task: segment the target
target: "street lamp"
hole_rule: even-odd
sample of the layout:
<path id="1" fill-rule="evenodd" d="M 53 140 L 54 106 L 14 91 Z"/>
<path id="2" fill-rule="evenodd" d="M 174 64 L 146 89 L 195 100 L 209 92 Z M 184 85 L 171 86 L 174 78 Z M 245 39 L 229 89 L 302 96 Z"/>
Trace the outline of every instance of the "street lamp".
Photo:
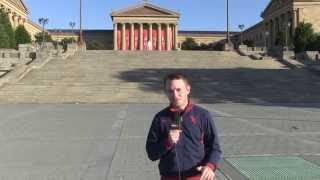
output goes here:
<path id="1" fill-rule="evenodd" d="M 229 26 L 229 0 L 227 0 L 227 43 L 229 46 L 230 41 Z"/>
<path id="2" fill-rule="evenodd" d="M 69 22 L 69 24 L 72 30 L 72 36 L 74 36 L 74 31 L 73 30 L 76 24 L 75 22 Z M 74 42 L 73 39 L 72 42 Z"/>
<path id="3" fill-rule="evenodd" d="M 80 45 L 83 45 L 83 39 L 82 24 L 82 0 L 80 0 L 80 33 L 79 31 L 80 35 L 80 43 L 79 41 Z"/>
<path id="4" fill-rule="evenodd" d="M 270 35 L 269 31 L 265 31 L 265 39 L 264 37 L 265 41 L 265 52 L 267 52 L 267 46 L 268 48 L 267 40 L 269 35 Z"/>
<path id="5" fill-rule="evenodd" d="M 45 38 L 45 34 L 44 29 L 45 29 L 45 25 L 48 24 L 49 19 L 47 18 L 39 18 L 38 20 L 40 25 L 41 23 L 42 27 L 42 42 L 41 47 L 43 47 L 44 42 Z"/>
<path id="6" fill-rule="evenodd" d="M 243 40 L 243 30 L 245 26 L 244 24 L 242 24 L 238 25 L 238 26 L 241 31 L 240 38 L 240 43 L 242 46 Z"/>
<path id="7" fill-rule="evenodd" d="M 289 33 L 288 32 L 290 29 L 291 24 L 289 21 L 286 25 L 285 30 L 285 39 L 286 43 L 285 41 L 286 45 L 286 50 L 290 49 L 288 47 L 288 38 L 289 40 L 288 35 Z"/>

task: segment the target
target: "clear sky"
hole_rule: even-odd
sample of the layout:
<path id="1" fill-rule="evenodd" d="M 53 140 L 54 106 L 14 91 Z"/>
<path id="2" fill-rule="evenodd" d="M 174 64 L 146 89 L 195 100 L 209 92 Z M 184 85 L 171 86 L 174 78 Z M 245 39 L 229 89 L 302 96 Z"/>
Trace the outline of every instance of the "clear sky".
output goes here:
<path id="1" fill-rule="evenodd" d="M 150 0 L 149 2 L 155 5 L 181 13 L 179 24 L 179 30 L 199 30 L 222 31 L 226 30 L 226 0 Z M 50 19 L 47 28 L 51 29 L 58 28 L 70 29 L 69 22 L 72 21 L 76 22 L 76 28 L 79 24 L 79 0 L 24 0 L 30 12 L 29 16 L 32 21 L 37 22 L 40 17 L 46 17 Z M 112 29 L 112 22 L 110 16 L 110 12 L 124 8 L 144 2 L 140 0 L 83 0 L 83 29 Z M 230 20 L 230 30 L 234 31 L 238 31 L 238 25 L 243 23 L 247 29 L 261 20 L 260 14 L 266 7 L 270 0 L 229 0 Z"/>

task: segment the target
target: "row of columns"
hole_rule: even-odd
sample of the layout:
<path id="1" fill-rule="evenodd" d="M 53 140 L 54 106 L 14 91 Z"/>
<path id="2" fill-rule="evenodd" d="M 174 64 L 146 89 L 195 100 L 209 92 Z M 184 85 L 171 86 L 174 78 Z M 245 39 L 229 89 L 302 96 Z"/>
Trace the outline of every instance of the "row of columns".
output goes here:
<path id="1" fill-rule="evenodd" d="M 272 46 L 275 44 L 277 36 L 278 33 L 282 31 L 282 32 L 286 32 L 286 34 L 290 37 L 292 37 L 294 33 L 294 30 L 297 26 L 299 22 L 299 9 L 295 9 L 295 10 L 286 12 L 265 21 L 266 31 L 270 32 L 269 33 L 267 39 L 268 37 L 268 46 Z"/>
<path id="2" fill-rule="evenodd" d="M 1 9 L 8 14 L 10 22 L 11 22 L 12 26 L 12 27 L 16 28 L 18 25 L 22 25 L 27 21 L 25 17 L 24 19 L 21 15 L 19 15 L 15 12 L 14 12 L 10 9 L 9 8 L 5 8 L 5 6 L 1 4 L 0 6 L 0 10 Z"/>
<path id="3" fill-rule="evenodd" d="M 136 50 L 144 50 L 143 43 L 143 35 L 144 25 L 147 25 L 148 29 L 148 41 L 149 41 L 153 44 L 153 31 L 154 23 L 114 23 L 114 36 L 113 34 L 114 42 L 114 50 L 132 50 L 136 49 L 134 47 L 135 37 L 134 35 L 135 25 L 139 25 L 139 49 Z M 154 49 L 152 44 L 150 49 L 147 50 L 167 50 L 178 49 L 177 48 L 177 42 L 178 28 L 177 24 L 165 23 L 156 23 L 157 29 L 157 49 Z M 130 46 L 129 44 L 130 49 L 126 49 L 126 28 L 128 24 L 130 28 L 130 32 L 129 34 L 130 40 L 129 39 Z M 162 27 L 165 26 L 166 33 L 165 45 L 166 49 L 162 49 Z M 121 47 L 118 47 L 118 31 L 119 25 L 121 28 Z M 172 49 L 171 49 L 170 42 L 170 37 L 173 44 L 173 45 Z M 173 32 L 171 33 L 170 31 L 170 27 L 172 28 Z M 170 33 L 174 36 L 173 37 L 169 35 Z"/>

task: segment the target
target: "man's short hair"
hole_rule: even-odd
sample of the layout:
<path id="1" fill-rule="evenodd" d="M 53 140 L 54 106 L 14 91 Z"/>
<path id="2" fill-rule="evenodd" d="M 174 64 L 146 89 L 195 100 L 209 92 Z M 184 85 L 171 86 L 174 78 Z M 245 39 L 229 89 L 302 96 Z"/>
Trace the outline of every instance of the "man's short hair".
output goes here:
<path id="1" fill-rule="evenodd" d="M 164 87 L 166 86 L 166 82 L 169 81 L 176 80 L 180 80 L 180 79 L 184 81 L 187 85 L 190 85 L 189 78 L 188 80 L 187 76 L 181 73 L 171 73 L 167 75 L 166 75 L 163 82 L 164 83 Z"/>

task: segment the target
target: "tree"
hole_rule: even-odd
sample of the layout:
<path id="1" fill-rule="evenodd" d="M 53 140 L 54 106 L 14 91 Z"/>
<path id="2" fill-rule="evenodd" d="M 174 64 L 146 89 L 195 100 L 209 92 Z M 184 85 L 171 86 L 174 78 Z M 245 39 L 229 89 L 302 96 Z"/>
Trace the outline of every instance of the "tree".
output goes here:
<path id="1" fill-rule="evenodd" d="M 16 43 L 17 45 L 22 44 L 32 43 L 31 42 L 31 38 L 29 34 L 26 30 L 24 26 L 23 25 L 19 25 L 16 29 L 15 34 L 16 39 Z"/>
<path id="2" fill-rule="evenodd" d="M 244 40 L 243 43 L 244 44 L 248 46 L 249 47 L 254 47 L 254 41 L 250 40 Z"/>
<path id="3" fill-rule="evenodd" d="M 40 32 L 36 34 L 35 37 L 37 43 L 42 43 L 43 41 L 43 36 L 44 38 L 44 42 L 52 42 L 52 39 L 50 34 L 47 33 L 49 32 L 44 32 L 44 36 L 42 32 Z"/>
<path id="4" fill-rule="evenodd" d="M 1 23 L 0 26 L 0 48 L 9 48 L 10 44 L 9 43 L 9 37 L 6 32 L 4 27 Z"/>
<path id="5" fill-rule="evenodd" d="M 102 43 L 98 41 L 93 40 L 88 42 L 87 43 L 87 49 L 90 50 L 101 50 L 105 49 L 105 47 Z"/>
<path id="6" fill-rule="evenodd" d="M 15 40 L 14 31 L 12 27 L 8 16 L 7 13 L 5 13 L 1 8 L 0 11 L 0 24 L 3 28 L 4 33 L 3 31 L 2 37 L 3 36 L 8 36 L 8 42 L 9 42 L 7 47 L 2 47 L 5 48 L 16 48 L 16 44 Z M 2 43 L 5 44 L 7 43 Z M 5 37 L 4 39 L 6 39 Z M 5 34 L 7 35 L 4 35 Z"/>
<path id="7" fill-rule="evenodd" d="M 281 31 L 279 31 L 276 35 L 275 45 L 284 46 L 286 46 L 286 40 L 285 37 L 286 39 L 285 35 L 286 36 L 285 32 Z"/>
<path id="8" fill-rule="evenodd" d="M 312 24 L 308 23 L 306 23 L 302 22 L 301 24 L 300 22 L 295 30 L 294 41 L 295 52 L 301 52 L 307 50 L 308 44 L 313 41 L 314 41 L 314 32 L 312 26 Z"/>
<path id="9" fill-rule="evenodd" d="M 181 48 L 183 50 L 195 50 L 199 49 L 199 46 L 198 45 L 193 38 L 186 38 L 186 40 L 182 43 Z"/>

